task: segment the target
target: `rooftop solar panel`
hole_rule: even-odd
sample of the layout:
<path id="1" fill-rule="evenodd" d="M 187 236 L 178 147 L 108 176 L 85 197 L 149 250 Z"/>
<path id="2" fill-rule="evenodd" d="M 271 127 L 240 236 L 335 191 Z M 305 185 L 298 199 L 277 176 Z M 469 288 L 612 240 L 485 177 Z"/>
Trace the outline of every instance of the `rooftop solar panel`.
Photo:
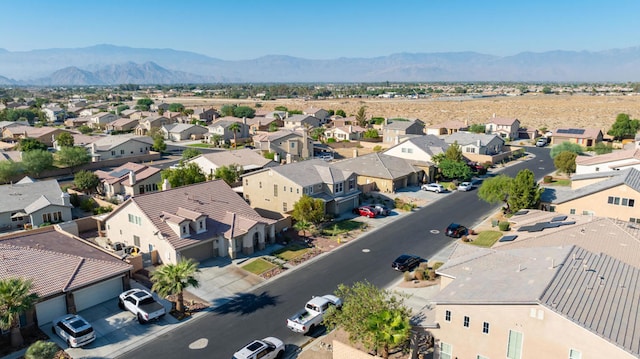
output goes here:
<path id="1" fill-rule="evenodd" d="M 506 235 L 508 236 L 504 236 L 498 240 L 500 241 L 498 242 L 507 242 L 515 240 L 517 237 L 517 235 Z"/>
<path id="2" fill-rule="evenodd" d="M 562 216 L 557 216 L 552 218 L 551 221 L 552 222 L 556 222 L 563 221 L 568 218 L 567 217 L 566 215 L 560 215 Z"/>
<path id="3" fill-rule="evenodd" d="M 128 169 L 121 169 L 121 170 L 110 172 L 112 173 L 109 173 L 110 176 L 118 178 L 121 177 L 126 174 L 131 170 Z"/>

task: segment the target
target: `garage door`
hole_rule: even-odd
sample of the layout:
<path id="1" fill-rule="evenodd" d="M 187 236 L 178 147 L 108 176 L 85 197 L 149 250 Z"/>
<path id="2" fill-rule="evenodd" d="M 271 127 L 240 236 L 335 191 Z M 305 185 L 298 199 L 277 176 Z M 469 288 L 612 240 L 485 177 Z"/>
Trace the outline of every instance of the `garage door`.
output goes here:
<path id="1" fill-rule="evenodd" d="M 74 297 L 76 308 L 78 312 L 116 297 L 123 291 L 122 284 L 122 277 L 117 277 L 74 292 Z"/>
<path id="2" fill-rule="evenodd" d="M 213 245 L 214 244 L 210 241 L 200 245 L 187 249 L 181 251 L 180 253 L 183 258 L 190 258 L 198 262 L 214 257 Z"/>
<path id="3" fill-rule="evenodd" d="M 54 319 L 63 315 L 67 314 L 65 295 L 62 295 L 36 304 L 36 314 L 38 325 L 40 326 L 46 323 L 50 322 Z"/>

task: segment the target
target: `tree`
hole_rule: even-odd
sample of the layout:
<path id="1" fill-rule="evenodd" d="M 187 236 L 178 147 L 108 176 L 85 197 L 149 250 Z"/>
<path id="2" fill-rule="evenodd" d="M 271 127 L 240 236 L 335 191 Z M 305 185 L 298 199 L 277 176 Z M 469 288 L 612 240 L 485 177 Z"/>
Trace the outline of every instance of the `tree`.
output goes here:
<path id="1" fill-rule="evenodd" d="M 344 117 L 348 117 L 347 116 L 344 110 L 340 109 L 339 109 L 337 110 L 336 110 L 335 114 L 338 116 L 340 116 L 344 118 Z"/>
<path id="2" fill-rule="evenodd" d="M 78 127 L 78 131 L 83 134 L 89 134 L 93 132 L 93 129 L 90 127 L 86 125 L 82 125 Z"/>
<path id="3" fill-rule="evenodd" d="M 42 150 L 46 151 L 49 147 L 47 145 L 33 138 L 21 138 L 18 145 L 18 150 L 23 152 L 27 152 L 35 150 Z"/>
<path id="4" fill-rule="evenodd" d="M 313 198 L 305 194 L 293 205 L 292 218 L 298 221 L 304 221 L 309 222 L 317 226 L 324 218 L 325 212 L 324 204 L 322 200 Z"/>
<path id="5" fill-rule="evenodd" d="M 222 116 L 234 116 L 234 109 L 238 106 L 234 105 L 225 105 L 221 107 L 220 112 Z"/>
<path id="6" fill-rule="evenodd" d="M 234 148 L 237 147 L 237 139 L 236 137 L 238 132 L 240 132 L 242 128 L 241 124 L 239 122 L 235 122 L 231 124 L 230 124 L 228 128 L 233 134 L 234 139 L 233 146 Z"/>
<path id="7" fill-rule="evenodd" d="M 603 143 L 602 142 L 598 142 L 594 147 L 594 149 L 595 153 L 599 155 L 604 154 L 610 153 L 614 150 L 613 149 L 612 145 Z"/>
<path id="8" fill-rule="evenodd" d="M 317 127 L 310 130 L 310 137 L 314 140 L 321 141 L 321 143 L 324 139 L 324 135 L 325 129 L 324 127 Z"/>
<path id="9" fill-rule="evenodd" d="M 355 116 L 355 119 L 359 126 L 364 127 L 368 126 L 367 125 L 366 112 L 366 106 L 361 106 Z"/>
<path id="10" fill-rule="evenodd" d="M 59 147 L 70 147 L 74 146 L 74 138 L 71 134 L 67 132 L 64 132 L 60 134 L 56 140 Z"/>
<path id="11" fill-rule="evenodd" d="M 463 157 L 461 148 L 455 140 L 447 149 L 445 153 L 445 158 L 455 162 L 464 162 L 464 157 Z"/>
<path id="12" fill-rule="evenodd" d="M 51 153 L 45 150 L 33 150 L 28 152 L 24 152 L 22 155 L 22 161 L 24 169 L 29 173 L 37 177 L 44 170 L 50 168 L 53 164 L 53 157 Z"/>
<path id="13" fill-rule="evenodd" d="M 486 126 L 482 124 L 473 124 L 469 127 L 469 131 L 473 133 L 485 133 L 486 131 Z"/>
<path id="14" fill-rule="evenodd" d="M 366 131 L 365 132 L 363 135 L 364 138 L 370 138 L 372 139 L 379 138 L 379 134 L 377 130 L 375 128 L 371 128 Z"/>
<path id="15" fill-rule="evenodd" d="M 640 121 L 636 119 L 631 120 L 628 114 L 621 113 L 617 115 L 616 120 L 610 129 L 608 130 L 607 134 L 613 136 L 615 140 L 621 140 L 624 138 L 632 137 L 636 135 L 640 126 Z"/>
<path id="16" fill-rule="evenodd" d="M 472 179 L 473 174 L 470 167 L 464 162 L 460 161 L 453 161 L 446 158 L 440 162 L 438 166 L 440 170 L 442 175 L 446 178 L 453 179 L 457 179 L 465 181 Z"/>
<path id="17" fill-rule="evenodd" d="M 536 182 L 533 172 L 527 168 L 518 172 L 510 187 L 508 198 L 508 203 L 511 213 L 514 213 L 525 208 L 537 208 L 539 204 L 542 191 L 543 191 Z"/>
<path id="18" fill-rule="evenodd" d="M 242 118 L 251 118 L 255 117 L 255 109 L 252 108 L 247 106 L 238 106 L 233 109 L 233 114 L 235 117 Z"/>
<path id="19" fill-rule="evenodd" d="M 144 111 L 148 111 L 150 110 L 150 106 L 154 103 L 154 101 L 148 98 L 143 98 L 137 100 L 135 108 L 137 110 Z"/>
<path id="20" fill-rule="evenodd" d="M 568 151 L 563 151 L 556 156 L 553 160 L 556 168 L 560 173 L 564 173 L 570 175 L 576 171 L 576 160 L 577 156 L 575 153 Z"/>
<path id="21" fill-rule="evenodd" d="M 189 163 L 185 166 L 183 166 L 173 169 L 166 169 L 161 172 L 161 176 L 162 180 L 167 179 L 172 187 L 173 188 L 206 181 L 206 177 L 198 165 L 194 163 Z"/>
<path id="22" fill-rule="evenodd" d="M 505 175 L 499 175 L 492 178 L 485 179 L 478 190 L 478 197 L 488 203 L 493 204 L 501 202 L 505 204 L 505 211 L 508 210 L 508 202 L 507 202 L 510 191 L 510 189 L 513 179 Z"/>
<path id="23" fill-rule="evenodd" d="M 199 287 L 199 281 L 195 278 L 195 274 L 199 272 L 198 263 L 190 259 L 186 259 L 174 264 L 169 263 L 164 265 L 159 269 L 155 271 L 151 274 L 151 279 L 153 284 L 151 289 L 155 291 L 160 295 L 164 297 L 171 295 L 177 295 L 176 306 L 176 310 L 180 313 L 184 313 L 184 290 L 189 287 Z"/>
<path id="24" fill-rule="evenodd" d="M 171 103 L 168 108 L 168 111 L 173 112 L 180 112 L 184 111 L 185 107 L 182 104 L 178 103 Z"/>
<path id="25" fill-rule="evenodd" d="M 182 152 L 182 160 L 187 160 L 191 158 L 195 157 L 201 154 L 201 152 L 195 148 L 189 147 Z"/>
<path id="26" fill-rule="evenodd" d="M 64 166 L 68 167 L 72 170 L 76 167 L 90 162 L 91 157 L 87 151 L 84 147 L 64 147 L 56 153 L 58 162 Z"/>
<path id="27" fill-rule="evenodd" d="M 214 179 L 223 179 L 226 183 L 230 185 L 237 182 L 242 174 L 243 170 L 242 166 L 235 164 L 231 164 L 227 166 L 221 166 L 217 168 L 214 173 Z"/>
<path id="28" fill-rule="evenodd" d="M 34 306 L 38 298 L 37 294 L 31 292 L 33 285 L 32 281 L 19 278 L 8 278 L 0 280 L 0 328 L 3 330 L 11 330 L 11 346 L 18 347 L 22 345 L 24 341 L 19 326 L 19 316 L 28 311 Z"/>
<path id="29" fill-rule="evenodd" d="M 395 346 L 399 346 L 407 342 L 410 336 L 410 330 L 406 329 L 411 314 L 409 309 L 404 306 L 402 298 L 398 297 L 391 291 L 378 288 L 368 282 L 355 282 L 351 287 L 341 283 L 335 293 L 338 297 L 343 299 L 343 307 L 339 310 L 331 306 L 324 316 L 324 323 L 328 326 L 340 326 L 348 333 L 351 341 L 361 343 L 369 350 L 378 350 L 381 346 L 384 352 Z"/>
<path id="30" fill-rule="evenodd" d="M 274 121 L 275 122 L 271 122 L 268 129 L 269 132 L 274 132 L 278 131 L 279 127 L 277 123 Z"/>
<path id="31" fill-rule="evenodd" d="M 548 86 L 544 86 L 541 91 L 542 91 L 543 94 L 549 94 L 553 93 L 552 89 Z"/>
<path id="32" fill-rule="evenodd" d="M 100 180 L 98 176 L 94 173 L 86 170 L 82 170 L 77 172 L 74 177 L 74 185 L 81 191 L 89 194 L 96 190 L 100 184 Z"/>
<path id="33" fill-rule="evenodd" d="M 24 358 L 27 359 L 54 359 L 56 355 L 59 350 L 58 346 L 54 343 L 49 341 L 39 340 L 27 347 Z"/>
<path id="34" fill-rule="evenodd" d="M 578 144 L 566 141 L 552 147 L 550 151 L 550 155 L 552 159 L 556 157 L 559 153 L 566 151 L 572 152 L 577 154 L 578 155 L 584 154 L 583 153 L 583 148 L 582 146 Z"/>
<path id="35" fill-rule="evenodd" d="M 155 151 L 159 152 L 163 152 L 165 151 L 167 146 L 166 145 L 164 137 L 162 132 L 158 129 L 156 129 L 156 130 L 152 132 L 151 136 L 154 142 L 152 147 Z"/>
<path id="36" fill-rule="evenodd" d="M 2 160 L 4 161 L 0 161 L 0 183 L 8 183 L 18 175 L 22 170 L 22 163 L 18 162 L 15 162 L 7 160 Z"/>

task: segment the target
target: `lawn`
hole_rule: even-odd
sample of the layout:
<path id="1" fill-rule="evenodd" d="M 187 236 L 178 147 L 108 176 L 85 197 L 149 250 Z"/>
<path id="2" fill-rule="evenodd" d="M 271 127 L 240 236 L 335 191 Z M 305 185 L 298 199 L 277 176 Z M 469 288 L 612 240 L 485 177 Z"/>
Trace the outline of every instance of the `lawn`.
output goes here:
<path id="1" fill-rule="evenodd" d="M 353 230 L 357 230 L 362 228 L 363 223 L 361 222 L 350 220 L 346 220 L 337 222 L 327 227 L 322 230 L 322 234 L 328 236 L 332 236 L 348 232 Z"/>
<path id="2" fill-rule="evenodd" d="M 471 244 L 482 247 L 489 248 L 500 238 L 503 236 L 503 233 L 499 231 L 483 231 L 478 234 L 477 238 L 470 242 Z"/>
<path id="3" fill-rule="evenodd" d="M 216 147 L 210 144 L 202 143 L 196 143 L 194 144 L 188 144 L 187 147 L 191 147 L 208 148 L 212 148 Z"/>
<path id="4" fill-rule="evenodd" d="M 551 183 L 546 183 L 544 184 L 555 186 L 570 186 L 571 184 L 571 180 L 569 179 L 554 178 Z"/>
<path id="5" fill-rule="evenodd" d="M 296 243 L 292 243 L 283 248 L 273 252 L 272 255 L 273 255 L 285 261 L 289 261 L 302 255 L 303 255 L 311 249 L 301 244 Z"/>
<path id="6" fill-rule="evenodd" d="M 266 260 L 261 258 L 258 258 L 243 266 L 241 268 L 257 275 L 259 275 L 267 271 L 276 267 L 276 265 Z"/>

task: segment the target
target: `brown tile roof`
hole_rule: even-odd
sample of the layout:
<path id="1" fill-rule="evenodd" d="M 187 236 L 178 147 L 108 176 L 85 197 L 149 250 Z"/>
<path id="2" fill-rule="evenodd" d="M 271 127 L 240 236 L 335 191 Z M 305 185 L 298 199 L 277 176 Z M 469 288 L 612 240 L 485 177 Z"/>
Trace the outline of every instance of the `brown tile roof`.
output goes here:
<path id="1" fill-rule="evenodd" d="M 623 160 L 627 159 L 634 160 L 640 160 L 640 149 L 634 149 L 622 150 L 617 150 L 607 154 L 598 155 L 594 156 L 578 156 L 576 159 L 576 164 L 581 165 L 591 165 L 604 163 Z"/>
<path id="2" fill-rule="evenodd" d="M 129 175 L 129 171 L 133 171 L 135 174 L 136 181 L 140 181 L 150 177 L 161 171 L 161 169 L 144 165 L 131 162 L 128 162 L 116 168 L 109 172 L 107 172 L 100 170 L 95 171 L 95 173 L 101 181 L 104 181 L 111 184 L 128 181 Z"/>
<path id="3" fill-rule="evenodd" d="M 590 128 L 582 129 L 585 131 L 582 133 L 560 133 L 557 131 L 566 130 L 573 130 L 575 129 L 560 128 L 553 131 L 553 137 L 570 138 L 581 138 L 590 139 L 597 138 L 601 131 L 600 129 Z"/>
<path id="4" fill-rule="evenodd" d="M 456 129 L 460 129 L 468 127 L 465 123 L 461 121 L 451 120 L 439 124 L 435 124 L 427 127 L 429 128 L 433 128 L 437 129 L 439 128 Z"/>

